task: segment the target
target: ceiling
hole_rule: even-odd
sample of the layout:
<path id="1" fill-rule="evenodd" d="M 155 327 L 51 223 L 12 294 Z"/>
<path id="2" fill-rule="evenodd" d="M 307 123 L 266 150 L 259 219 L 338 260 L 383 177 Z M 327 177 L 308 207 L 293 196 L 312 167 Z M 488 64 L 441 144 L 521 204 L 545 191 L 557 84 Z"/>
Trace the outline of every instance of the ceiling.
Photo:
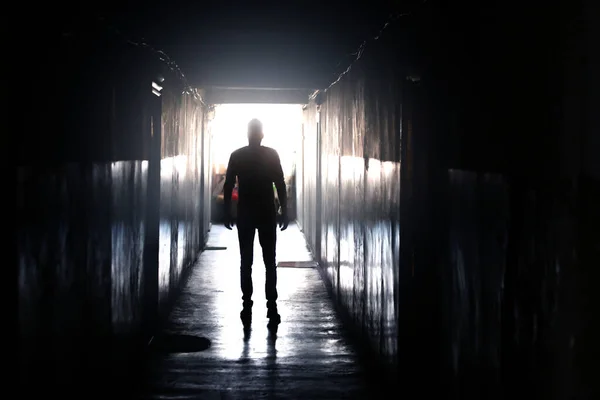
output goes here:
<path id="1" fill-rule="evenodd" d="M 123 2 L 86 2 L 86 7 L 77 12 L 72 5 L 62 9 L 56 2 L 48 12 L 57 16 L 40 21 L 44 26 L 57 25 L 57 20 L 95 18 L 100 15 L 111 24 L 135 38 L 143 37 L 146 42 L 167 53 L 181 68 L 193 86 L 237 86 L 299 88 L 324 87 L 348 66 L 353 57 L 353 53 L 364 39 L 374 36 L 389 15 L 403 6 L 398 1 L 326 2 L 295 1 L 277 2 L 258 1 L 252 2 L 233 1 L 195 2 L 157 0 L 144 2 L 130 0 Z"/>

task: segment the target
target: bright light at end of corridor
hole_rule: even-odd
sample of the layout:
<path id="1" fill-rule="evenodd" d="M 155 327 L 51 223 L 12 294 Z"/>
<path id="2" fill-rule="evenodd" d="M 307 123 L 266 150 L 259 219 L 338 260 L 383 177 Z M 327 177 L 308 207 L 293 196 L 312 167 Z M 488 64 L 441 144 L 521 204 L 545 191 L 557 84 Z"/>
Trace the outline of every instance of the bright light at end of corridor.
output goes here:
<path id="1" fill-rule="evenodd" d="M 247 145 L 247 126 L 250 119 L 257 118 L 262 122 L 264 134 L 263 145 L 274 148 L 279 153 L 284 171 L 288 175 L 291 171 L 295 157 L 294 152 L 298 146 L 302 127 L 302 106 L 293 104 L 224 104 L 215 106 L 214 118 L 211 124 L 212 133 L 213 167 L 218 171 L 225 171 L 230 155 L 234 150 Z"/>

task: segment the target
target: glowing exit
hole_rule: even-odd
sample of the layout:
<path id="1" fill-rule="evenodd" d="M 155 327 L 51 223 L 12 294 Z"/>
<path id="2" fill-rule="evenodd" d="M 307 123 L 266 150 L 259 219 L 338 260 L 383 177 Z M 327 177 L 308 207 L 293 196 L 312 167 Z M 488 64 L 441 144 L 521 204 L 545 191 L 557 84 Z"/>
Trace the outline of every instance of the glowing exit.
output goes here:
<path id="1" fill-rule="evenodd" d="M 301 136 L 302 124 L 302 106 L 293 104 L 222 104 L 215 107 L 214 117 L 211 122 L 213 171 L 218 174 L 225 171 L 230 155 L 234 150 L 247 145 L 247 123 L 255 117 L 263 123 L 264 137 L 262 145 L 274 148 L 279 154 L 284 172 L 288 177 L 292 173 L 295 157 L 295 152 Z"/>

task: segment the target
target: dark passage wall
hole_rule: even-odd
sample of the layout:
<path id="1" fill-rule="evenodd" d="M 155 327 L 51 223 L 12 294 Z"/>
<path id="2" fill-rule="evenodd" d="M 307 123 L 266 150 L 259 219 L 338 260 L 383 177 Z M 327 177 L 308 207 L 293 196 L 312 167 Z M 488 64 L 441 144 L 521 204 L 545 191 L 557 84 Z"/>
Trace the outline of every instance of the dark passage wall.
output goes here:
<path id="1" fill-rule="evenodd" d="M 159 299 L 162 306 L 167 306 L 163 313 L 168 312 L 168 298 L 179 286 L 184 267 L 193 262 L 206 241 L 210 222 L 209 206 L 210 198 L 210 166 L 209 162 L 210 134 L 204 129 L 206 120 L 206 108 L 196 99 L 190 95 L 181 95 L 180 88 L 173 89 L 167 88 L 162 97 L 160 183 L 160 202 L 159 273 Z"/>
<path id="2" fill-rule="evenodd" d="M 298 219 L 340 308 L 386 370 L 400 372 L 396 376 L 404 394 L 437 394 L 459 399 L 534 398 L 594 398 L 600 388 L 592 377 L 596 368 L 598 320 L 591 310 L 600 299 L 594 288 L 598 279 L 598 210 L 589 205 L 600 202 L 597 162 L 597 117 L 593 110 L 598 91 L 591 65 L 597 65 L 597 49 L 589 50 L 595 20 L 581 3 L 562 2 L 547 7 L 542 15 L 536 5 L 494 1 L 478 6 L 459 1 L 447 6 L 432 0 L 388 27 L 379 40 L 369 43 L 360 59 L 338 83 L 317 95 L 305 109 L 303 152 L 305 161 L 298 175 Z"/>
<path id="3" fill-rule="evenodd" d="M 409 129 L 410 117 L 402 121 L 402 102 L 403 84 L 395 70 L 400 65 L 391 59 L 386 63 L 360 60 L 339 84 L 320 94 L 304 109 L 303 161 L 299 161 L 297 202 L 299 210 L 298 220 L 310 245 L 321 264 L 326 279 L 335 297 L 354 325 L 359 329 L 374 351 L 392 371 L 397 367 L 398 345 L 398 306 L 400 266 L 400 234 L 401 157 L 403 129 Z"/>
<path id="4" fill-rule="evenodd" d="M 35 113 L 29 116 L 27 134 L 18 136 L 17 199 L 18 328 L 21 384 L 39 379 L 65 390 L 107 372 L 132 374 L 130 362 L 139 348 L 147 342 L 157 323 L 168 311 L 169 298 L 176 292 L 185 268 L 190 266 L 204 245 L 208 228 L 208 137 L 203 131 L 205 109 L 199 99 L 183 91 L 184 87 L 178 76 L 151 51 L 128 44 L 101 28 L 89 27 L 57 38 L 52 36 L 23 56 L 30 62 L 30 90 L 39 92 L 46 85 L 48 77 L 61 84 L 45 97 Z M 152 84 L 160 76 L 164 78 L 162 96 L 152 94 Z"/>

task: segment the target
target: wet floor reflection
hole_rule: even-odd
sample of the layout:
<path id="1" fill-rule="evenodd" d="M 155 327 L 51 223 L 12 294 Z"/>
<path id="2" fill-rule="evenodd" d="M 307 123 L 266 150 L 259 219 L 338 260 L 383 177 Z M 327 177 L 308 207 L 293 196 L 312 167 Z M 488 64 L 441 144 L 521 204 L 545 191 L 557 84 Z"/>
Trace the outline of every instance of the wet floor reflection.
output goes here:
<path id="1" fill-rule="evenodd" d="M 279 378 L 279 375 L 277 359 L 277 337 L 278 327 L 275 326 L 269 329 L 269 333 L 267 337 L 267 355 L 266 359 L 267 367 L 266 365 L 267 373 L 267 379 L 270 397 L 274 397 L 276 394 L 277 386 Z"/>
<path id="2" fill-rule="evenodd" d="M 154 371 L 154 395 L 174 399 L 179 390 L 204 392 L 228 390 L 238 394 L 242 398 L 268 397 L 287 398 L 298 398 L 298 391 L 304 392 L 307 398 L 322 398 L 320 392 L 326 393 L 326 398 L 341 398 L 340 391 L 358 392 L 364 388 L 361 369 L 356 361 L 356 356 L 341 334 L 340 325 L 316 268 L 278 268 L 279 311 L 283 319 L 276 331 L 268 328 L 264 288 L 265 278 L 264 265 L 260 259 L 260 247 L 256 239 L 255 260 L 253 269 L 254 287 L 254 305 L 251 329 L 245 331 L 239 316 L 241 309 L 241 293 L 239 285 L 239 256 L 236 233 L 214 225 L 208 245 L 227 247 L 227 250 L 203 252 L 198 265 L 193 269 L 189 283 L 173 313 L 169 334 L 201 336 L 210 339 L 212 347 L 202 352 L 187 354 L 172 354 L 158 359 Z M 311 258 L 298 229 L 294 224 L 286 232 L 280 233 L 277 250 L 281 261 L 307 261 Z"/>

